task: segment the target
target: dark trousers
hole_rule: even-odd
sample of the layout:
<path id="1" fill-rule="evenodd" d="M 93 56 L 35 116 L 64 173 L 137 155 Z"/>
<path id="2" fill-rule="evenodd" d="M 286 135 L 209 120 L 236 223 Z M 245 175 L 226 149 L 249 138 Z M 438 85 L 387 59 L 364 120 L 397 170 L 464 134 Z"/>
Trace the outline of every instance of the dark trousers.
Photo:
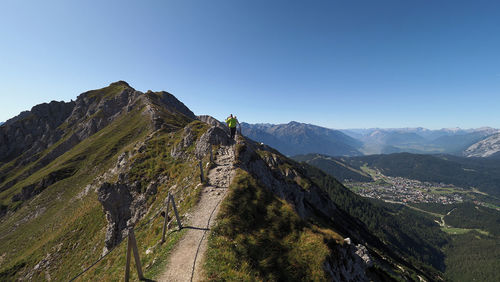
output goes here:
<path id="1" fill-rule="evenodd" d="M 230 127 L 230 137 L 234 139 L 236 131 L 236 127 Z"/>

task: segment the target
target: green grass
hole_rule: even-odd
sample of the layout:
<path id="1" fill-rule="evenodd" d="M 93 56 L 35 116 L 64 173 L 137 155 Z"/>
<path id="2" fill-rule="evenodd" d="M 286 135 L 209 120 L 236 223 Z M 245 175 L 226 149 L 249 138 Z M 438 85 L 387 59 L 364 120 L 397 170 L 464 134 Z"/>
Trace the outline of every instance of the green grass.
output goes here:
<path id="1" fill-rule="evenodd" d="M 243 170 L 238 170 L 234 180 L 231 185 L 229 194 L 222 204 L 217 223 L 209 239 L 205 265 L 206 276 L 207 280 L 224 281 L 324 281 L 328 280 L 323 269 L 323 264 L 329 253 L 328 244 L 336 244 L 343 239 L 332 230 L 325 230 L 303 221 L 299 217 L 288 203 L 275 197 L 272 193 L 261 187 L 253 177 Z"/>
<path id="2" fill-rule="evenodd" d="M 20 263 L 25 263 L 25 270 L 31 268 L 49 253 L 54 254 L 54 259 L 50 272 L 53 277 L 67 278 L 69 274 L 79 269 L 72 265 L 61 265 L 65 261 L 90 261 L 96 259 L 101 253 L 106 222 L 101 207 L 93 191 L 79 201 L 75 197 L 85 186 L 93 181 L 95 177 L 108 169 L 116 160 L 118 154 L 134 141 L 144 137 L 148 127 L 138 111 L 136 115 L 132 114 L 121 119 L 77 145 L 71 150 L 1 194 L 4 201 L 9 200 L 11 195 L 18 192 L 24 185 L 37 182 L 50 173 L 54 172 L 66 167 L 70 167 L 74 170 L 75 174 L 50 186 L 33 199 L 21 204 L 12 216 L 2 219 L 0 226 L 0 254 L 6 254 L 4 262 L 0 267 L 0 273 L 7 271 Z M 37 217 L 32 217 L 35 211 L 41 212 Z M 65 248 L 72 250 L 64 253 Z M 90 251 L 90 255 L 83 255 Z"/>
<path id="3" fill-rule="evenodd" d="M 100 100 L 113 97 L 120 93 L 124 90 L 128 88 L 126 85 L 122 84 L 112 84 L 108 86 L 100 89 L 88 91 L 84 95 L 91 99 L 96 99 Z"/>
<path id="4" fill-rule="evenodd" d="M 81 198 L 76 197 L 87 185 L 112 167 L 121 153 L 132 151 L 137 142 L 145 139 L 151 131 L 149 120 L 142 114 L 142 108 L 138 107 L 82 142 L 44 167 L 23 179 L 9 189 L 0 193 L 0 198 L 7 208 L 16 212 L 11 216 L 2 218 L 0 222 L 0 280 L 16 280 L 49 255 L 50 267 L 40 269 L 31 280 L 46 280 L 46 270 L 52 280 L 68 280 L 100 257 L 102 253 L 107 223 L 102 208 L 93 189 Z M 198 160 L 192 155 L 194 144 L 186 149 L 188 156 L 188 160 L 175 160 L 169 155 L 172 147 L 182 136 L 183 128 L 189 121 L 185 116 L 181 117 L 165 112 L 163 118 L 175 120 L 174 124 L 155 134 L 146 144 L 146 150 L 132 159 L 132 166 L 129 172 L 129 177 L 140 180 L 145 188 L 150 181 L 161 176 L 167 177 L 168 181 L 158 187 L 158 193 L 148 199 L 149 213 L 137 224 L 140 226 L 163 206 L 164 200 L 169 191 L 175 194 L 180 213 L 183 214 L 196 204 L 200 194 Z M 140 248 L 141 258 L 146 276 L 152 278 L 161 271 L 169 251 L 184 232 L 174 232 L 170 234 L 166 243 L 159 245 L 161 237 L 162 220 L 160 216 L 144 229 L 135 231 Z M 121 280 L 124 272 L 124 249 L 126 242 L 83 276 L 81 280 Z M 25 202 L 10 202 L 12 195 L 19 192 L 24 186 L 38 182 L 49 174 L 70 168 L 74 174 L 55 183 L 33 198 Z M 197 139 L 209 127 L 195 120 L 190 125 Z M 23 171 L 26 167 L 21 170 L 10 170 L 7 176 L 11 177 Z M 4 164 L 2 168 L 12 168 L 12 164 Z M 106 181 L 116 181 L 116 176 L 112 176 Z M 47 150 L 44 154 L 55 148 L 56 144 Z M 146 255 L 147 248 L 151 248 L 151 253 Z M 36 210 L 39 214 L 34 216 Z"/>
<path id="5" fill-rule="evenodd" d="M 464 234 L 468 232 L 472 231 L 472 229 L 459 228 L 449 227 L 442 227 L 441 230 L 446 233 L 453 235 L 457 235 Z"/>
<path id="6" fill-rule="evenodd" d="M 161 132 L 153 136 L 148 142 L 145 151 L 135 156 L 129 177 L 133 179 L 142 179 L 145 185 L 151 180 L 166 174 L 170 180 L 167 186 L 161 186 L 152 200 L 150 211 L 137 226 L 142 227 L 143 223 L 156 214 L 160 209 L 164 208 L 164 201 L 170 191 L 175 197 L 177 206 L 181 215 L 187 212 L 199 201 L 201 190 L 199 183 L 199 172 L 197 164 L 197 159 L 193 158 L 186 160 L 176 160 L 171 157 L 169 152 L 179 139 L 183 137 L 183 129 L 176 132 Z M 175 231 L 176 227 L 167 237 L 168 241 L 160 245 L 163 222 L 163 217 L 158 217 L 150 224 L 135 232 L 138 242 L 141 261 L 146 278 L 152 279 L 161 274 L 166 263 L 168 255 L 175 244 L 182 236 L 185 231 Z M 122 242 L 122 246 L 107 257 L 82 278 L 88 280 L 102 279 L 113 281 L 120 280 L 124 270 L 126 252 L 125 248 L 126 242 Z M 197 127 L 195 138 L 199 138 L 206 130 L 207 126 L 196 121 L 191 123 L 189 127 Z M 138 279 L 134 264 L 132 264 L 131 279 Z M 193 151 L 194 144 L 186 149 L 186 151 Z M 150 248 L 150 254 L 145 253 Z"/>

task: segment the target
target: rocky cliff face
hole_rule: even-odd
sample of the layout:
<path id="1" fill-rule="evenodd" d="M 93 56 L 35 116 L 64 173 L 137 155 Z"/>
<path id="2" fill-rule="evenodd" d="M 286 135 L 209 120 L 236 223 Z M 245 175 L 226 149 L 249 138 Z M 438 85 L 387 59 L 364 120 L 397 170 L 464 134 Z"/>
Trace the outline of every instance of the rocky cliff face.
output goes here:
<path id="1" fill-rule="evenodd" d="M 310 217 L 319 212 L 327 216 L 333 214 L 336 208 L 332 201 L 329 198 L 327 194 L 316 186 L 312 185 L 306 190 L 295 182 L 300 178 L 299 173 L 291 167 L 286 165 L 282 157 L 280 157 L 279 153 L 267 146 L 258 144 L 251 141 L 246 141 L 245 145 L 240 153 L 239 157 L 242 167 L 251 173 L 270 190 L 279 197 L 293 204 L 298 214 L 304 218 Z"/>
<path id="2" fill-rule="evenodd" d="M 18 157 L 23 154 L 28 158 L 42 151 L 59 140 L 65 132 L 58 128 L 71 114 L 75 106 L 75 102 L 68 102 L 70 103 L 52 101 L 52 102 L 38 105 L 34 107 L 29 111 L 23 112 L 19 115 L 7 121 L 0 129 L 0 162 L 6 162 Z"/>
<path id="3" fill-rule="evenodd" d="M 472 145 L 463 152 L 466 157 L 498 157 L 500 152 L 500 133 L 496 133 Z"/>
<path id="4" fill-rule="evenodd" d="M 125 81 L 120 81 L 111 84 L 104 89 L 88 91 L 78 96 L 75 102 L 52 102 L 48 104 L 43 104 L 33 107 L 31 111 L 27 111 L 7 121 L 0 129 L 0 140 L 2 145 L 0 149 L 0 162 L 7 162 L 22 155 L 26 155 L 19 163 L 25 163 L 33 156 L 49 147 L 60 140 L 65 134 L 69 134 L 65 141 L 56 148 L 54 154 L 48 158 L 51 160 L 63 153 L 80 141 L 87 138 L 111 123 L 120 116 L 129 112 L 136 107 L 145 107 L 144 112 L 150 115 L 152 122 L 155 122 L 161 111 L 167 111 L 171 113 L 179 113 L 191 119 L 196 119 L 195 115 L 181 102 L 168 92 L 154 92 L 150 91 L 143 93 L 132 88 Z"/>
<path id="5" fill-rule="evenodd" d="M 16 158 L 16 166 L 23 166 L 32 162 L 36 162 L 28 171 L 0 187 L 0 191 L 3 191 L 42 168 L 81 142 L 110 124 L 115 120 L 137 108 L 141 108 L 144 115 L 148 116 L 152 128 L 158 129 L 165 125 L 165 115 L 181 116 L 188 120 L 196 118 L 194 114 L 181 102 L 168 92 L 155 92 L 149 91 L 145 94 L 132 88 L 125 81 L 120 81 L 111 84 L 105 88 L 86 92 L 78 96 L 75 102 L 54 102 L 34 106 L 31 111 L 24 112 L 6 122 L 0 129 L 0 163 L 6 163 Z M 15 200 L 26 199 L 43 190 L 45 185 L 39 185 L 35 187 L 26 187 L 21 194 L 15 196 Z"/>

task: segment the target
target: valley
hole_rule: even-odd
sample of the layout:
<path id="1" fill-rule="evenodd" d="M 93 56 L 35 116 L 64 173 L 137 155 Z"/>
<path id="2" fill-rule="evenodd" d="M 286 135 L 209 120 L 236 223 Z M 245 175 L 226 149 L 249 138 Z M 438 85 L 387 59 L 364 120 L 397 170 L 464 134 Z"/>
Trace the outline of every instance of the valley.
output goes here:
<path id="1" fill-rule="evenodd" d="M 401 177 L 396 177 L 383 175 L 378 169 L 372 169 L 364 165 L 361 169 L 370 175 L 374 181 L 370 182 L 358 182 L 346 180 L 342 183 L 354 192 L 364 197 L 378 199 L 390 202 L 403 204 L 408 203 L 428 203 L 451 204 L 460 203 L 466 201 L 474 201 L 475 204 L 492 208 L 497 208 L 500 212 L 500 207 L 490 203 L 476 200 L 478 194 L 489 198 L 489 195 L 474 188 L 466 188 L 444 183 L 431 182 L 427 182 Z"/>
<path id="2" fill-rule="evenodd" d="M 470 159 L 447 156 L 426 156 L 410 154 L 395 154 L 348 158 L 344 157 L 338 158 L 316 154 L 310 154 L 293 157 L 299 161 L 316 166 L 341 180 L 343 184 L 353 192 L 381 206 L 399 217 L 400 228 L 409 229 L 416 233 L 423 226 L 434 226 L 437 237 L 445 241 L 435 245 L 445 256 L 443 269 L 445 276 L 452 281 L 496 281 L 500 278 L 497 270 L 500 265 L 500 247 L 498 243 L 500 239 L 500 206 L 497 194 L 496 178 L 497 162 L 493 160 Z M 425 232 L 419 235 L 422 239 L 430 235 Z M 462 183 L 476 186 L 458 185 Z"/>

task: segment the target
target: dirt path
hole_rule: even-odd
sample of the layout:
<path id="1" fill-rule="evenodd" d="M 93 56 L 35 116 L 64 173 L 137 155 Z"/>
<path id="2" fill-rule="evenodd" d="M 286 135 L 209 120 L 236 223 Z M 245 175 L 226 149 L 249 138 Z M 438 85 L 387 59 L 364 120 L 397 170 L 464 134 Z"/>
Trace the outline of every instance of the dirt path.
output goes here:
<path id="1" fill-rule="evenodd" d="M 208 176 L 209 186 L 203 188 L 201 199 L 197 205 L 189 215 L 189 221 L 183 228 L 187 229 L 185 236 L 180 240 L 170 255 L 170 259 L 164 272 L 157 281 L 199 281 L 202 277 L 202 266 L 207 244 L 207 239 L 210 229 L 213 225 L 221 202 L 225 196 L 234 174 L 233 164 L 234 160 L 234 146 L 221 146 L 214 156 L 216 167 L 209 171 Z"/>

